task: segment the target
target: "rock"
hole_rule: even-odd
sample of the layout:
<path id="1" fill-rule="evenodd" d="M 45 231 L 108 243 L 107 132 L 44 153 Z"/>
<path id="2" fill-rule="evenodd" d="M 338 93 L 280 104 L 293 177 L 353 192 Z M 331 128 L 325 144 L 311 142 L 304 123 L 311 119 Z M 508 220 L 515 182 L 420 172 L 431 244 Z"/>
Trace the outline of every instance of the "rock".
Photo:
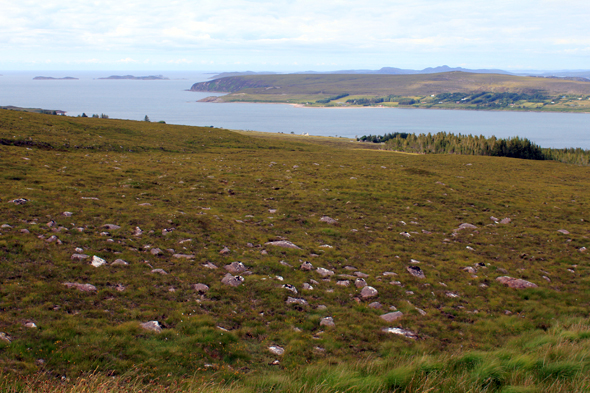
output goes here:
<path id="1" fill-rule="evenodd" d="M 142 203 L 137 206 L 152 206 L 152 204 L 148 203 Z"/>
<path id="2" fill-rule="evenodd" d="M 175 258 L 184 259 L 194 259 L 195 257 L 195 255 L 189 254 L 173 254 L 174 259 Z"/>
<path id="3" fill-rule="evenodd" d="M 158 268 L 159 269 L 155 269 L 151 270 L 151 273 L 165 275 L 169 274 L 168 273 L 162 269 Z"/>
<path id="4" fill-rule="evenodd" d="M 54 220 L 50 220 L 52 221 L 49 221 L 46 225 L 51 228 L 56 226 L 57 224 Z"/>
<path id="5" fill-rule="evenodd" d="M 29 200 L 25 198 L 19 198 L 12 200 L 8 201 L 9 203 L 13 203 L 17 205 L 23 205 L 30 201 Z"/>
<path id="6" fill-rule="evenodd" d="M 306 261 L 301 264 L 300 269 L 304 271 L 311 271 L 313 269 L 313 265 L 309 262 Z"/>
<path id="7" fill-rule="evenodd" d="M 385 272 L 384 271 L 383 276 L 397 276 L 397 273 L 391 272 Z"/>
<path id="8" fill-rule="evenodd" d="M 221 281 L 223 284 L 228 285 L 233 287 L 237 287 L 243 283 L 245 279 L 241 276 L 233 276 L 232 274 L 228 273 L 227 273 Z"/>
<path id="9" fill-rule="evenodd" d="M 496 278 L 496 282 L 497 281 L 511 288 L 517 289 L 534 288 L 538 287 L 537 285 L 528 281 L 522 279 L 518 279 L 507 276 L 503 276 Z"/>
<path id="10" fill-rule="evenodd" d="M 268 350 L 275 355 L 280 356 L 281 356 L 284 354 L 284 350 L 282 347 L 278 346 L 270 346 L 269 345 Z"/>
<path id="11" fill-rule="evenodd" d="M 358 271 L 354 273 L 355 275 L 356 276 L 360 278 L 365 278 L 369 277 L 369 275 L 361 272 L 359 271 Z"/>
<path id="12" fill-rule="evenodd" d="M 319 285 L 319 282 L 315 281 L 317 280 L 310 279 L 309 282 L 314 285 Z"/>
<path id="13" fill-rule="evenodd" d="M 85 259 L 89 258 L 89 256 L 85 254 L 80 254 L 76 253 L 71 256 L 72 261 L 73 260 L 76 260 L 81 261 Z"/>
<path id="14" fill-rule="evenodd" d="M 320 218 L 320 222 L 322 222 L 330 224 L 337 224 L 338 222 L 338 221 L 328 216 L 323 216 Z"/>
<path id="15" fill-rule="evenodd" d="M 453 292 L 445 292 L 445 294 L 447 297 L 454 298 L 458 298 L 459 296 L 459 295 Z"/>
<path id="16" fill-rule="evenodd" d="M 570 234 L 570 232 L 564 229 L 559 229 L 561 230 L 557 230 L 557 232 L 562 234 L 566 235 Z"/>
<path id="17" fill-rule="evenodd" d="M 320 311 L 327 310 L 327 306 L 323 305 L 319 305 L 315 308 Z"/>
<path id="18" fill-rule="evenodd" d="M 24 326 L 28 328 L 37 328 L 37 326 L 34 322 L 30 321 L 29 321 L 25 323 L 24 322 Z"/>
<path id="19" fill-rule="evenodd" d="M 97 291 L 97 288 L 93 285 L 89 284 L 85 284 L 75 283 L 66 282 L 62 284 L 68 288 L 75 288 L 83 292 L 93 292 Z"/>
<path id="20" fill-rule="evenodd" d="M 385 333 L 387 333 L 401 335 L 407 338 L 414 339 L 414 340 L 418 338 L 417 334 L 411 331 L 400 328 L 385 328 L 381 330 Z"/>
<path id="21" fill-rule="evenodd" d="M 72 212 L 66 211 L 61 213 L 63 214 L 62 215 L 66 217 L 70 217 L 74 214 Z"/>
<path id="22" fill-rule="evenodd" d="M 335 325 L 333 318 L 334 317 L 324 317 L 320 322 L 320 326 L 332 327 L 336 326 Z"/>
<path id="23" fill-rule="evenodd" d="M 336 285 L 347 287 L 351 284 L 350 283 L 348 280 L 340 280 L 336 282 Z"/>
<path id="24" fill-rule="evenodd" d="M 278 241 L 266 242 L 265 245 L 275 246 L 280 247 L 292 249 L 297 249 L 301 250 L 301 248 L 289 241 L 283 240 Z"/>
<path id="25" fill-rule="evenodd" d="M 279 263 L 284 266 L 289 267 L 291 268 L 292 266 L 288 263 L 282 260 Z"/>
<path id="26" fill-rule="evenodd" d="M 193 289 L 198 292 L 201 293 L 205 293 L 209 290 L 209 286 L 205 285 L 207 284 L 198 283 L 193 285 Z"/>
<path id="27" fill-rule="evenodd" d="M 550 278 L 546 276 L 542 276 L 542 278 L 549 282 L 551 282 L 551 279 Z"/>
<path id="28" fill-rule="evenodd" d="M 237 274 L 246 271 L 247 269 L 243 263 L 241 262 L 236 261 L 224 266 L 225 269 L 229 272 L 233 274 Z"/>
<path id="29" fill-rule="evenodd" d="M 308 303 L 305 299 L 299 298 L 288 297 L 286 301 L 286 304 L 290 305 L 293 304 L 304 305 L 308 305 Z"/>
<path id="30" fill-rule="evenodd" d="M 394 311 L 396 312 L 392 312 L 381 315 L 380 318 L 381 318 L 387 322 L 391 323 L 398 319 L 400 319 L 403 315 L 403 313 L 399 311 Z"/>
<path id="31" fill-rule="evenodd" d="M 320 245 L 319 248 L 333 248 L 333 246 L 326 244 L 322 244 L 324 245 Z"/>
<path id="32" fill-rule="evenodd" d="M 282 288 L 286 288 L 285 289 L 290 291 L 297 295 L 298 292 L 294 285 L 288 284 L 284 284 L 286 285 L 282 285 Z"/>
<path id="33" fill-rule="evenodd" d="M 314 289 L 313 286 L 312 286 L 308 283 L 303 283 L 302 288 L 304 290 L 312 290 Z"/>
<path id="34" fill-rule="evenodd" d="M 122 292 L 127 288 L 121 284 L 117 284 L 113 287 L 119 292 Z"/>
<path id="35" fill-rule="evenodd" d="M 366 281 L 362 278 L 357 278 L 355 281 L 355 286 L 358 288 L 362 288 L 366 286 L 368 286 L 367 285 Z"/>
<path id="36" fill-rule="evenodd" d="M 476 269 L 470 266 L 467 267 L 465 267 L 461 269 L 471 274 L 476 274 Z"/>
<path id="37" fill-rule="evenodd" d="M 368 307 L 375 309 L 379 309 L 382 308 L 382 304 L 379 302 L 373 302 L 369 304 Z"/>
<path id="38" fill-rule="evenodd" d="M 120 226 L 113 224 L 106 224 L 101 227 L 104 228 L 108 230 L 117 230 L 121 228 Z"/>
<path id="39" fill-rule="evenodd" d="M 107 263 L 106 262 L 104 259 L 103 259 L 99 257 L 95 256 L 92 257 L 91 265 L 98 268 L 99 267 Z"/>
<path id="40" fill-rule="evenodd" d="M 0 226 L 0 228 L 5 229 L 11 229 L 12 227 L 12 226 L 8 224 L 4 224 Z"/>
<path id="41" fill-rule="evenodd" d="M 140 236 L 144 233 L 143 232 L 139 227 L 135 227 L 135 229 L 133 235 L 134 236 Z"/>
<path id="42" fill-rule="evenodd" d="M 512 221 L 511 220 L 510 218 L 505 218 L 501 220 L 500 223 L 501 224 L 508 224 Z"/>
<path id="43" fill-rule="evenodd" d="M 155 256 L 158 255 L 159 255 L 163 254 L 162 250 L 158 248 L 154 248 L 150 250 L 150 253 Z"/>
<path id="44" fill-rule="evenodd" d="M 406 269 L 410 274 L 418 278 L 423 279 L 425 278 L 425 275 L 423 271 L 417 266 L 407 266 Z"/>
<path id="45" fill-rule="evenodd" d="M 129 265 L 129 263 L 122 259 L 116 259 L 115 261 L 110 264 L 113 266 L 125 266 Z"/>
<path id="46" fill-rule="evenodd" d="M 365 286 L 361 291 L 361 297 L 364 299 L 366 299 L 374 297 L 378 295 L 378 291 L 374 288 L 370 286 Z"/>
<path id="47" fill-rule="evenodd" d="M 223 248 L 219 253 L 219 254 L 224 255 L 226 255 L 230 253 L 232 251 L 227 247 L 223 247 Z"/>
<path id="48" fill-rule="evenodd" d="M 327 269 L 320 267 L 316 269 L 316 272 L 325 278 L 325 277 L 329 277 L 335 274 L 334 273 L 332 270 L 329 270 Z"/>
<path id="49" fill-rule="evenodd" d="M 470 246 L 466 246 L 466 250 L 467 249 L 471 251 L 474 251 L 474 248 Z"/>
<path id="50" fill-rule="evenodd" d="M 469 223 L 463 223 L 455 230 L 472 229 L 477 229 L 477 226 L 474 225 Z"/>
<path id="51" fill-rule="evenodd" d="M 24 228 L 25 229 L 21 229 L 20 232 L 24 234 L 29 234 L 30 232 L 28 229 Z"/>
<path id="52" fill-rule="evenodd" d="M 218 267 L 212 263 L 210 262 L 208 262 L 202 265 L 202 266 L 209 269 L 217 269 Z"/>
<path id="53" fill-rule="evenodd" d="M 587 250 L 587 248 L 586 247 L 582 247 L 577 250 L 580 252 L 586 252 Z"/>
<path id="54" fill-rule="evenodd" d="M 6 342 L 6 343 L 10 343 L 12 342 L 12 338 L 4 332 L 0 332 L 0 340 Z"/>
<path id="55" fill-rule="evenodd" d="M 149 322 L 141 323 L 140 325 L 143 329 L 157 333 L 161 333 L 162 329 L 158 321 L 147 321 Z"/>
<path id="56" fill-rule="evenodd" d="M 400 232 L 400 236 L 401 235 L 407 238 L 410 238 L 411 236 L 410 234 L 404 231 L 405 232 Z"/>

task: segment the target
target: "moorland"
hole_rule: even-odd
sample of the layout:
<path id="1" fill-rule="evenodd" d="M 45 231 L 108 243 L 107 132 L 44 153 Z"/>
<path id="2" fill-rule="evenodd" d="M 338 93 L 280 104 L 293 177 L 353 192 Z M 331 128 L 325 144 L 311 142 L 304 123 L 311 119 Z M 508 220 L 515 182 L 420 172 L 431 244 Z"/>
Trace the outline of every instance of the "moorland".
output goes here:
<path id="1" fill-rule="evenodd" d="M 295 392 L 581 392 L 590 390 L 590 269 L 588 261 L 590 184 L 586 167 L 552 161 L 452 154 L 411 154 L 382 150 L 381 145 L 340 138 L 307 137 L 96 118 L 79 118 L 0 110 L 0 391 L 145 392 L 241 392 L 276 391 Z"/>
<path id="2" fill-rule="evenodd" d="M 193 84 L 191 91 L 229 93 L 220 97 L 211 97 L 203 100 L 214 102 L 251 102 L 284 103 L 312 106 L 369 106 L 446 109 L 513 110 L 575 112 L 590 112 L 590 82 L 584 78 L 557 78 L 529 77 L 500 74 L 481 74 L 456 71 L 430 74 L 396 75 L 330 74 L 288 74 L 231 76 Z"/>

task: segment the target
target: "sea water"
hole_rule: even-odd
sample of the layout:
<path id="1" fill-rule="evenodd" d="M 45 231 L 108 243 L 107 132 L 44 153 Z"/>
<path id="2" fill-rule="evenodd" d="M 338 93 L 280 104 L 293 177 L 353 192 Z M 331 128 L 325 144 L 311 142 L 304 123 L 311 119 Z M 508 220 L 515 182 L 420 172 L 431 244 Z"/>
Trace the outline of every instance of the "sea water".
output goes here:
<path id="1" fill-rule="evenodd" d="M 0 106 L 15 106 L 66 111 L 68 116 L 105 114 L 112 118 L 136 120 L 141 121 L 147 115 L 151 121 L 164 121 L 169 124 L 208 126 L 242 130 L 248 130 L 354 138 L 364 135 L 381 135 L 394 132 L 433 133 L 444 131 L 457 134 L 469 134 L 499 137 L 503 138 L 516 136 L 526 138 L 543 147 L 579 147 L 590 150 L 590 114 L 566 113 L 412 109 L 390 108 L 305 108 L 282 104 L 208 103 L 196 102 L 205 97 L 219 94 L 195 92 L 188 91 L 193 83 L 206 80 L 213 75 L 193 72 L 97 71 L 89 72 L 55 71 L 15 72 L 0 71 Z M 128 74 L 139 76 L 162 74 L 170 80 L 118 80 L 98 79 L 103 77 Z M 75 77 L 79 80 L 32 80 L 36 76 L 61 77 Z"/>

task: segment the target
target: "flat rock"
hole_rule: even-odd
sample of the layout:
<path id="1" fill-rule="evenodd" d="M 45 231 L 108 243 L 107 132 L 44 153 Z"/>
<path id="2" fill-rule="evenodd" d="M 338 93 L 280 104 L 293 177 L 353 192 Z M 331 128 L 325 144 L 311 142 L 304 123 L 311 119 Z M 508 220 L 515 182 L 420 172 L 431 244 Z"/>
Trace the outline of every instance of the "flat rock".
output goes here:
<path id="1" fill-rule="evenodd" d="M 370 276 L 367 274 L 363 273 L 359 271 L 357 271 L 354 273 L 356 277 L 363 278 L 367 278 Z"/>
<path id="2" fill-rule="evenodd" d="M 269 345 L 268 350 L 275 355 L 280 356 L 282 356 L 284 353 L 284 348 L 283 348 L 279 346 L 270 346 Z"/>
<path id="3" fill-rule="evenodd" d="M 233 287 L 237 287 L 243 283 L 245 279 L 241 276 L 233 276 L 232 274 L 228 273 L 223 277 L 221 281 L 223 284 L 228 285 Z"/>
<path id="4" fill-rule="evenodd" d="M 378 291 L 374 288 L 370 286 L 365 286 L 361 291 L 361 297 L 364 299 L 366 299 L 374 297 L 378 295 Z"/>
<path id="5" fill-rule="evenodd" d="M 323 216 L 320 218 L 320 222 L 322 222 L 330 224 L 337 224 L 338 222 L 338 221 L 328 216 Z"/>
<path id="6" fill-rule="evenodd" d="M 104 259 L 103 259 L 99 257 L 95 256 L 92 257 L 91 265 L 98 268 L 99 267 L 107 263 L 106 262 Z"/>
<path id="7" fill-rule="evenodd" d="M 334 271 L 320 267 L 316 269 L 316 272 L 322 276 L 323 277 L 329 277 L 333 275 L 334 275 Z"/>
<path id="8" fill-rule="evenodd" d="M 117 259 L 113 262 L 110 264 L 113 266 L 126 266 L 130 264 L 124 260 L 119 258 L 120 259 Z"/>
<path id="9" fill-rule="evenodd" d="M 26 204 L 29 200 L 25 198 L 19 198 L 12 200 L 8 201 L 9 203 L 13 203 L 17 205 L 21 205 Z"/>
<path id="10" fill-rule="evenodd" d="M 286 301 L 286 304 L 290 305 L 293 304 L 304 305 L 308 305 L 308 303 L 305 299 L 299 298 L 288 297 Z"/>
<path id="11" fill-rule="evenodd" d="M 300 269 L 304 271 L 311 271 L 313 269 L 313 265 L 309 262 L 306 261 L 301 264 Z"/>
<path id="12" fill-rule="evenodd" d="M 497 281 L 511 288 L 517 289 L 534 288 L 538 287 L 538 285 L 522 279 L 518 279 L 507 276 L 503 276 L 496 278 L 496 282 Z"/>
<path id="13" fill-rule="evenodd" d="M 379 302 L 373 302 L 369 304 L 368 307 L 375 309 L 379 309 L 382 308 L 382 304 Z"/>
<path id="14" fill-rule="evenodd" d="M 150 250 L 150 253 L 155 256 L 158 255 L 159 255 L 163 254 L 162 250 L 159 248 L 154 248 Z"/>
<path id="15" fill-rule="evenodd" d="M 282 285 L 282 289 L 283 288 L 292 292 L 295 294 L 299 293 L 298 292 L 295 286 L 294 286 L 290 284 L 284 284 L 286 285 Z"/>
<path id="16" fill-rule="evenodd" d="M 415 333 L 411 331 L 405 329 L 399 328 L 386 328 L 382 329 L 382 332 L 386 333 L 399 335 L 412 339 L 417 339 L 418 335 Z"/>
<path id="17" fill-rule="evenodd" d="M 158 268 L 159 269 L 155 269 L 151 270 L 151 273 L 165 275 L 169 274 L 168 273 L 162 269 Z"/>
<path id="18" fill-rule="evenodd" d="M 334 317 L 324 317 L 320 322 L 320 326 L 332 327 L 336 326 L 335 325 L 333 318 Z"/>
<path id="19" fill-rule="evenodd" d="M 288 267 L 292 267 L 293 266 L 288 263 L 282 260 L 279 263 L 284 266 Z"/>
<path id="20" fill-rule="evenodd" d="M 357 278 L 355 281 L 355 286 L 358 288 L 362 288 L 366 286 L 368 286 L 367 285 L 366 281 L 362 278 Z"/>
<path id="21" fill-rule="evenodd" d="M 224 266 L 225 269 L 229 272 L 233 274 L 237 274 L 246 271 L 247 269 L 243 263 L 241 262 L 236 261 Z"/>
<path id="22" fill-rule="evenodd" d="M 149 322 L 142 323 L 140 324 L 141 328 L 145 329 L 146 330 L 158 333 L 161 333 L 162 329 L 158 321 L 147 321 Z"/>
<path id="23" fill-rule="evenodd" d="M 403 313 L 399 311 L 394 311 L 396 312 L 392 312 L 381 315 L 380 318 L 381 318 L 387 322 L 392 322 L 396 320 L 401 318 L 403 315 Z"/>
<path id="24" fill-rule="evenodd" d="M 425 275 L 423 271 L 417 266 L 407 266 L 406 269 L 410 274 L 418 278 L 424 279 L 425 277 Z"/>
<path id="25" fill-rule="evenodd" d="M 509 218 L 505 218 L 501 220 L 500 223 L 501 224 L 509 224 L 512 220 Z"/>
<path id="26" fill-rule="evenodd" d="M 174 259 L 175 258 L 182 259 L 194 259 L 195 257 L 195 255 L 189 254 L 173 254 Z"/>
<path id="27" fill-rule="evenodd" d="M 111 224 L 106 224 L 101 227 L 104 228 L 108 230 L 117 230 L 121 228 L 119 225 Z"/>
<path id="28" fill-rule="evenodd" d="M 68 288 L 75 288 L 83 292 L 93 292 L 97 291 L 97 289 L 94 285 L 88 284 L 73 283 L 69 282 L 66 282 L 62 284 Z"/>
<path id="29" fill-rule="evenodd" d="M 308 283 L 303 283 L 302 287 L 304 291 L 305 290 L 312 290 L 314 289 L 313 286 L 312 286 Z"/>
<path id="30" fill-rule="evenodd" d="M 566 235 L 570 234 L 570 232 L 564 229 L 559 229 L 561 230 L 557 230 L 557 232 L 562 234 Z"/>
<path id="31" fill-rule="evenodd" d="M 469 223 L 461 223 L 457 229 L 457 230 L 470 229 L 477 229 L 477 226 L 474 225 Z"/>
<path id="32" fill-rule="evenodd" d="M 336 282 L 336 285 L 347 287 L 350 285 L 350 281 L 346 280 L 340 280 Z"/>
<path id="33" fill-rule="evenodd" d="M 72 261 L 73 260 L 76 260 L 81 261 L 85 259 L 89 258 L 89 256 L 85 254 L 80 254 L 76 253 L 71 256 Z"/>
<path id="34" fill-rule="evenodd" d="M 471 274 L 476 274 L 476 269 L 470 266 L 467 267 L 465 267 L 461 269 Z"/>
<path id="35" fill-rule="evenodd" d="M 289 241 L 283 240 L 278 241 L 266 242 L 265 245 L 287 248 L 292 249 L 297 249 L 301 250 L 301 248 Z"/>
<path id="36" fill-rule="evenodd" d="M 199 284 L 194 284 L 193 287 L 194 290 L 200 293 L 205 293 L 209 290 L 209 286 L 205 285 L 207 284 L 197 283 Z"/>
<path id="37" fill-rule="evenodd" d="M 0 332 L 0 341 L 3 341 L 7 343 L 11 343 L 12 342 L 12 338 L 4 332 Z"/>
<path id="38" fill-rule="evenodd" d="M 232 251 L 227 247 L 223 247 L 223 248 L 219 253 L 219 254 L 224 255 L 226 255 L 230 253 Z"/>

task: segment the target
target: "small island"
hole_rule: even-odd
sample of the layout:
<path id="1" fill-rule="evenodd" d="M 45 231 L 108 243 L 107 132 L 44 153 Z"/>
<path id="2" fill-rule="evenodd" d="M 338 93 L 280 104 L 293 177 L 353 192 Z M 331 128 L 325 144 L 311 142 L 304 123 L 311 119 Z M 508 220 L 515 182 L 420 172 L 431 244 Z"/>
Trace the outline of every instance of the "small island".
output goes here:
<path id="1" fill-rule="evenodd" d="M 121 76 L 117 75 L 113 75 L 108 77 L 99 78 L 97 79 L 104 80 L 168 80 L 170 79 L 161 75 L 139 76 L 127 75 Z"/>
<path id="2" fill-rule="evenodd" d="M 43 76 L 37 76 L 32 79 L 34 80 L 79 80 L 79 78 L 71 77 L 64 77 L 60 78 Z"/>

